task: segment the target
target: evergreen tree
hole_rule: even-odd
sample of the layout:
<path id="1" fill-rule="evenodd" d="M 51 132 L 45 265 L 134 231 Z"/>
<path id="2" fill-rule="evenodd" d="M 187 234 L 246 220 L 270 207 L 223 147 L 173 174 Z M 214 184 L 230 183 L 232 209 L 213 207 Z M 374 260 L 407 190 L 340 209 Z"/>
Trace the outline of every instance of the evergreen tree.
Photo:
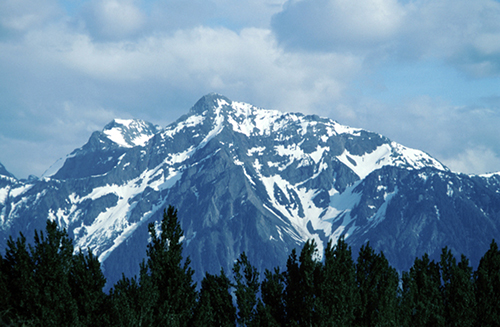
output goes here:
<path id="1" fill-rule="evenodd" d="M 9 307 L 4 319 L 8 321 L 17 320 L 22 318 L 29 319 L 29 312 L 35 309 L 33 301 L 27 299 L 32 299 L 32 294 L 36 293 L 35 289 L 36 287 L 34 280 L 34 264 L 28 251 L 27 246 L 26 239 L 21 232 L 20 236 L 14 241 L 11 235 L 7 241 L 7 247 L 5 257 L 3 264 L 3 275 L 7 282 L 7 292 L 10 296 L 9 301 Z"/>
<path id="2" fill-rule="evenodd" d="M 275 326 L 279 326 L 270 313 L 266 308 L 261 298 L 257 299 L 257 303 L 254 317 L 249 326 L 268 327 Z"/>
<path id="3" fill-rule="evenodd" d="M 324 264 L 321 275 L 321 280 L 318 286 L 317 312 L 320 319 L 317 326 L 353 326 L 355 319 L 355 310 L 359 305 L 359 296 L 356 284 L 356 272 L 351 249 L 346 243 L 344 238 L 340 237 L 334 247 L 331 240 L 325 249 L 324 260 Z"/>
<path id="4" fill-rule="evenodd" d="M 21 234 L 17 240 L 13 241 L 12 237 L 8 239 L 4 271 L 8 282 L 8 291 L 11 295 L 10 302 L 14 319 L 27 320 L 45 326 L 73 326 L 78 325 L 78 313 L 77 304 L 72 295 L 69 283 L 69 274 L 72 264 L 73 245 L 65 230 L 59 230 L 56 223 L 48 220 L 46 227 L 46 233 L 35 231 L 34 245 L 27 245 L 25 237 Z"/>
<path id="5" fill-rule="evenodd" d="M 254 266 L 251 265 L 244 251 L 234 264 L 233 269 L 234 278 L 236 283 L 236 288 L 235 292 L 238 311 L 238 323 L 243 326 L 250 326 L 256 314 L 257 294 L 259 290 L 259 274 Z"/>
<path id="6" fill-rule="evenodd" d="M 201 283 L 201 289 L 199 299 L 194 314 L 192 326 L 221 327 L 228 327 L 235 326 L 236 316 L 236 309 L 233 304 L 230 292 L 231 283 L 222 269 L 220 275 L 212 275 L 207 273 Z"/>
<path id="7" fill-rule="evenodd" d="M 112 306 L 112 315 L 110 319 L 113 326 L 124 326 L 128 327 L 141 326 L 153 326 L 154 317 L 153 316 L 153 308 L 157 301 L 158 292 L 151 292 L 150 279 L 146 278 L 142 279 L 142 285 L 138 282 L 136 277 L 132 278 L 128 278 L 123 275 L 121 279 L 117 282 L 111 290 L 109 295 Z M 141 265 L 142 272 L 144 265 Z"/>
<path id="8" fill-rule="evenodd" d="M 472 270 L 467 259 L 463 254 L 458 265 L 456 264 L 456 260 L 449 249 L 446 246 L 442 251 L 440 265 L 443 284 L 442 289 L 444 304 L 444 315 L 447 326 L 473 326 L 475 323 L 475 296 L 473 287 Z"/>
<path id="9" fill-rule="evenodd" d="M 295 248 L 287 260 L 287 269 L 284 274 L 285 278 L 285 284 L 284 297 L 286 308 L 287 323 L 291 326 L 314 326 L 317 318 L 315 313 L 316 283 L 321 266 L 317 259 L 317 249 L 314 240 L 306 241 L 298 261 L 297 258 Z"/>
<path id="10" fill-rule="evenodd" d="M 302 297 L 300 285 L 301 283 L 299 269 L 299 265 L 296 251 L 294 248 L 287 260 L 286 266 L 286 270 L 284 273 L 284 280 L 285 284 L 284 295 L 285 312 L 287 324 L 293 326 L 297 326 L 299 321 L 300 315 L 300 309 L 298 313 L 294 310 L 302 304 Z"/>
<path id="11" fill-rule="evenodd" d="M 284 280 L 285 280 L 284 276 L 280 271 L 279 266 L 272 271 L 266 269 L 264 275 L 265 277 L 261 284 L 261 292 L 262 302 L 259 301 L 257 305 L 258 319 L 262 326 L 284 326 L 286 321 L 284 293 L 284 287 L 285 289 Z"/>
<path id="12" fill-rule="evenodd" d="M 444 326 L 445 322 L 443 314 L 444 307 L 440 289 L 441 281 L 439 265 L 429 259 L 428 255 L 425 253 L 422 259 L 416 258 L 409 272 L 403 272 L 403 292 L 401 318 L 403 325 L 408 326 Z"/>
<path id="13" fill-rule="evenodd" d="M 161 223 L 161 235 L 158 234 L 153 223 L 148 224 L 148 230 L 151 237 L 151 241 L 148 245 L 147 252 L 147 261 L 145 265 L 140 277 L 141 287 L 147 289 L 149 294 L 156 293 L 152 297 L 157 299 L 153 309 L 154 325 L 161 325 L 165 324 L 171 326 L 187 326 L 189 320 L 192 316 L 196 298 L 196 286 L 192 279 L 194 271 L 189 267 L 190 261 L 188 257 L 182 265 L 182 245 L 180 241 L 183 233 L 177 218 L 177 210 L 170 206 L 164 213 Z"/>
<path id="14" fill-rule="evenodd" d="M 389 266 L 389 264 L 383 253 L 376 254 L 369 244 L 367 244 L 361 247 L 357 261 L 356 268 L 356 277 L 359 290 L 359 297 L 360 301 L 357 307 L 357 325 L 362 326 L 394 326 L 398 325 L 397 314 L 397 301 L 399 277 L 395 269 Z"/>
<path id="15" fill-rule="evenodd" d="M 8 325 L 9 315 L 12 310 L 10 301 L 10 292 L 8 286 L 9 281 L 6 269 L 7 267 L 7 263 L 5 263 L 3 257 L 0 252 L 0 312 L 0 325 Z"/>
<path id="16" fill-rule="evenodd" d="M 77 322 L 77 305 L 72 296 L 69 281 L 69 277 L 72 264 L 73 254 L 73 248 L 72 241 L 67 234 L 65 229 L 59 230 L 55 221 L 48 220 L 46 230 L 47 234 L 45 238 L 43 232 L 39 233 L 35 230 L 34 247 L 29 246 L 35 269 L 34 272 L 34 280 L 38 287 L 38 293 L 33 297 L 37 303 L 35 312 L 33 312 L 40 320 L 42 325 L 65 326 L 74 326 Z"/>
<path id="17" fill-rule="evenodd" d="M 481 259 L 477 270 L 474 275 L 475 279 L 475 290 L 477 302 L 477 326 L 498 326 L 500 321 L 500 252 L 498 246 L 494 240 L 493 240 L 488 251 L 484 255 Z"/>
<path id="18" fill-rule="evenodd" d="M 109 326 L 108 317 L 111 309 L 108 303 L 106 295 L 103 291 L 106 281 L 101 269 L 100 263 L 97 257 L 95 257 L 90 250 L 86 255 L 80 251 L 77 255 L 73 255 L 69 282 L 73 299 L 75 300 L 78 308 L 78 314 L 80 323 L 85 326 Z"/>

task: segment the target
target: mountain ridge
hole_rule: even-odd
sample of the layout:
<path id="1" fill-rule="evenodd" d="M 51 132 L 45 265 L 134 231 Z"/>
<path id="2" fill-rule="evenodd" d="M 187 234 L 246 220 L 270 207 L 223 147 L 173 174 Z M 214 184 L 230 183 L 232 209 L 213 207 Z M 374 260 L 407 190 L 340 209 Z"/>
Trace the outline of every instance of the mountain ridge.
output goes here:
<path id="1" fill-rule="evenodd" d="M 376 250 L 382 250 L 398 270 L 406 269 L 424 251 L 437 257 L 445 244 L 459 253 L 471 254 L 471 261 L 484 252 L 492 238 L 500 236 L 500 176 L 493 174 L 489 176 L 469 176 L 454 173 L 438 161 L 422 151 L 405 147 L 379 134 L 342 125 L 333 120 L 316 116 L 262 109 L 212 93 L 203 97 L 184 115 L 164 128 L 139 120 L 114 120 L 100 132 L 94 132 L 87 143 L 64 158 L 38 181 L 22 182 L 15 180 L 0 185 L 0 235 L 3 239 L 20 231 L 28 235 L 34 228 L 43 229 L 45 219 L 53 219 L 66 228 L 78 248 L 90 248 L 100 258 L 109 281 L 114 282 L 124 272 L 129 276 L 138 272 L 138 264 L 145 254 L 148 223 L 160 219 L 163 210 L 169 203 L 177 207 L 185 235 L 185 253 L 190 256 L 199 281 L 205 271 L 217 274 L 222 266 L 228 272 L 235 258 L 244 251 L 260 270 L 284 264 L 290 250 L 313 237 L 321 251 L 329 240 L 335 240 L 343 234 L 355 249 L 369 240 Z"/>

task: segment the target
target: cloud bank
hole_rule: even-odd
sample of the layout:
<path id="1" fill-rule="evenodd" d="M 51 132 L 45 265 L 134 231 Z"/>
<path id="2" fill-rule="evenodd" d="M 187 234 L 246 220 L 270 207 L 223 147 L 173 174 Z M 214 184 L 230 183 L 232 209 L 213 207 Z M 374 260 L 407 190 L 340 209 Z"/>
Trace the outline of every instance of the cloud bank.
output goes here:
<path id="1" fill-rule="evenodd" d="M 467 1 L 327 0 L 261 0 L 257 1 L 195 0 L 142 1 L 138 0 L 75 0 L 64 2 L 49 0 L 7 0 L 0 4 L 0 161 L 17 176 L 40 175 L 56 160 L 85 143 L 92 130 L 99 130 L 112 119 L 137 117 L 162 125 L 172 122 L 189 109 L 199 97 L 210 92 L 216 92 L 263 107 L 317 114 L 335 119 L 342 123 L 382 133 L 401 143 L 427 151 L 453 168 L 470 174 L 499 170 L 500 144 L 495 127 L 499 125 L 500 93 L 500 2 L 492 0 Z"/>

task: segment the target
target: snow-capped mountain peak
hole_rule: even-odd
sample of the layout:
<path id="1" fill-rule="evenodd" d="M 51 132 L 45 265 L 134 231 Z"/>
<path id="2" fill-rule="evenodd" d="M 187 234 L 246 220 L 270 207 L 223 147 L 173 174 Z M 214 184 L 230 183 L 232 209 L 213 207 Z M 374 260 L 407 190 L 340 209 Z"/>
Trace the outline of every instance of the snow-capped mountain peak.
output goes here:
<path id="1" fill-rule="evenodd" d="M 143 146 L 157 133 L 162 129 L 158 126 L 139 119 L 115 119 L 103 128 L 102 132 L 94 132 L 89 139 L 88 143 L 62 158 L 59 159 L 43 173 L 42 178 L 51 178 L 55 176 L 61 178 L 70 176 L 75 177 L 75 174 L 81 177 L 84 170 L 83 167 L 68 166 L 68 162 L 72 161 L 75 162 L 74 158 L 85 156 L 91 154 L 98 149 L 103 150 L 109 147 L 114 148 L 122 148 L 126 149 L 138 146 Z M 101 159 L 94 168 L 101 166 L 107 161 Z M 113 163 L 112 159 L 108 159 L 109 163 Z M 103 171 L 98 169 L 99 173 Z M 56 174 L 62 173 L 61 176 Z"/>
<path id="2" fill-rule="evenodd" d="M 159 127 L 150 123 L 137 119 L 114 119 L 113 121 L 105 126 L 102 133 L 107 136 L 108 139 L 120 146 L 125 147 L 144 146 L 149 139 L 155 135 L 160 129 Z"/>
<path id="3" fill-rule="evenodd" d="M 285 155 L 290 160 L 306 161 L 311 160 L 318 162 L 318 153 L 333 155 L 354 172 L 362 179 L 375 170 L 387 165 L 416 169 L 431 167 L 441 170 L 449 170 L 444 165 L 424 152 L 419 150 L 409 148 L 388 139 L 379 134 L 343 125 L 331 119 L 312 115 L 307 116 L 299 113 L 288 113 L 275 110 L 261 109 L 246 103 L 233 101 L 223 96 L 213 93 L 200 99 L 188 114 L 167 128 L 165 134 L 171 137 L 181 131 L 186 132 L 185 128 L 190 129 L 193 136 L 201 137 L 200 131 L 205 131 L 204 139 L 200 144 L 204 145 L 212 136 L 219 134 L 225 127 L 232 132 L 244 135 L 248 138 L 255 137 L 260 138 L 269 137 L 274 140 L 273 148 L 275 153 L 280 156 Z M 304 142 L 304 137 L 309 142 Z"/>
<path id="4" fill-rule="evenodd" d="M 500 174 L 476 178 L 454 174 L 425 152 L 408 148 L 376 133 L 343 125 L 329 118 L 263 109 L 216 94 L 209 94 L 198 101 L 188 113 L 163 129 L 143 121 L 116 119 L 92 135 L 87 143 L 56 163 L 42 178 L 29 182 L 0 178 L 0 234 L 4 238 L 9 230 L 26 232 L 30 228 L 42 229 L 46 219 L 53 219 L 68 230 L 79 248 L 91 248 L 103 263 L 109 278 L 120 278 L 125 265 L 131 274 L 144 255 L 147 239 L 147 223 L 160 219 L 163 210 L 169 203 L 178 208 L 185 235 L 185 248 L 201 280 L 205 271 L 218 274 L 221 266 L 229 271 L 236 256 L 245 250 L 261 268 L 268 268 L 286 260 L 289 251 L 313 237 L 320 248 L 343 235 L 359 247 L 369 239 L 388 256 L 414 259 L 428 234 L 433 251 L 442 245 L 443 231 L 455 228 L 459 234 L 474 216 L 478 223 L 484 217 L 485 240 L 500 235 L 494 221 L 500 211 Z M 469 233 L 453 246 L 465 253 L 469 248 L 474 233 Z M 407 263 L 405 259 L 399 261 L 400 267 Z M 263 258 L 269 258 L 268 266 Z"/>

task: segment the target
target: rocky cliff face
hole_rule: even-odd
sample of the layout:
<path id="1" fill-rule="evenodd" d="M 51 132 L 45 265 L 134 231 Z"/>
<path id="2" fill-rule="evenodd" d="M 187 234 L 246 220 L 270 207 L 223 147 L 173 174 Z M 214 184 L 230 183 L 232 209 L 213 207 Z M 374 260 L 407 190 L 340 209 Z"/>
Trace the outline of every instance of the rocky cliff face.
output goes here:
<path id="1" fill-rule="evenodd" d="M 435 257 L 439 256 L 442 247 L 449 246 L 455 254 L 465 253 L 474 263 L 484 254 L 492 238 L 500 239 L 500 175 L 474 176 L 455 174 L 424 152 L 404 147 L 378 134 L 341 125 L 331 119 L 260 109 L 211 93 L 199 100 L 188 113 L 164 129 L 139 120 L 115 120 L 89 138 L 89 142 L 56 163 L 39 180 L 19 181 L 0 166 L 0 236 L 4 247 L 7 236 L 22 232 L 31 240 L 34 229 L 44 229 L 46 219 L 53 219 L 68 230 L 78 248 L 93 250 L 99 257 L 110 282 L 116 281 L 124 271 L 127 275 L 136 274 L 148 243 L 147 224 L 160 219 L 164 208 L 170 204 L 177 208 L 185 236 L 184 243 L 185 254 L 190 256 L 198 280 L 205 272 L 218 273 L 222 266 L 227 273 L 241 252 L 245 251 L 252 263 L 262 270 L 284 264 L 291 249 L 314 237 L 321 251 L 328 241 L 344 235 L 355 251 L 368 240 L 375 249 L 383 251 L 397 269 L 407 269 L 416 257 L 426 252 Z"/>

